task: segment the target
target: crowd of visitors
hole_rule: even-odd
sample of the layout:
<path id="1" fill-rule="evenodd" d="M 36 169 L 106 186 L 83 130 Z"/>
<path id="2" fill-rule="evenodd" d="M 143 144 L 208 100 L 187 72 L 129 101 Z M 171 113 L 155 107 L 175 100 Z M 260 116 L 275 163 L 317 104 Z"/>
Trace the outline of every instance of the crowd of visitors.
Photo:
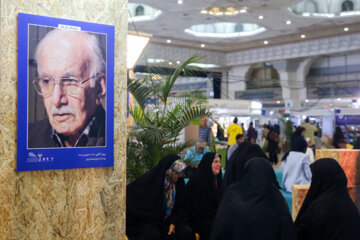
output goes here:
<path id="1" fill-rule="evenodd" d="M 243 128 L 237 124 L 238 121 L 236 117 L 233 123 L 228 129 L 228 146 L 226 160 L 225 173 L 223 174 L 220 155 L 209 151 L 206 139 L 200 139 L 195 146 L 187 151 L 184 159 L 190 160 L 191 166 L 187 166 L 177 155 L 166 155 L 157 166 L 127 186 L 126 231 L 129 240 L 193 240 L 197 239 L 204 240 L 270 239 L 274 240 L 351 239 L 360 239 L 360 215 L 347 190 L 347 178 L 341 166 L 333 159 L 322 159 L 314 161 L 314 150 L 319 129 L 306 120 L 304 125 L 297 127 L 291 136 L 290 149 L 281 158 L 283 178 L 279 185 L 272 165 L 277 163 L 280 150 L 279 140 L 280 130 L 279 126 L 265 126 L 262 131 L 261 141 L 263 148 L 256 144 L 257 132 L 250 123 L 246 136 Z M 310 188 L 294 223 L 289 208 L 280 190 L 291 192 L 294 184 L 310 184 Z M 342 134 L 336 129 L 332 142 L 327 138 L 321 138 L 323 147 L 347 147 Z M 207 126 L 204 121 L 201 125 L 204 137 Z M 188 177 L 186 186 L 183 173 Z M 192 174 L 187 174 L 190 168 Z"/>
<path id="2" fill-rule="evenodd" d="M 344 172 L 338 163 L 332 159 L 320 159 L 311 165 L 312 178 L 309 191 L 300 210 L 295 222 L 293 223 L 289 209 L 282 194 L 271 164 L 258 145 L 247 142 L 242 142 L 232 155 L 226 170 L 223 184 L 220 160 L 220 156 L 211 152 L 204 155 L 195 173 L 190 179 L 186 187 L 181 172 L 185 169 L 185 165 L 176 155 L 169 155 L 163 158 L 158 165 L 143 176 L 127 186 L 127 195 L 126 230 L 129 240 L 143 239 L 148 240 L 182 239 L 191 240 L 196 239 L 196 232 L 201 240 L 256 239 L 291 240 L 332 239 L 336 240 L 345 239 L 360 239 L 360 216 L 347 191 L 347 180 Z M 304 154 L 305 143 L 298 136 L 292 152 Z"/>

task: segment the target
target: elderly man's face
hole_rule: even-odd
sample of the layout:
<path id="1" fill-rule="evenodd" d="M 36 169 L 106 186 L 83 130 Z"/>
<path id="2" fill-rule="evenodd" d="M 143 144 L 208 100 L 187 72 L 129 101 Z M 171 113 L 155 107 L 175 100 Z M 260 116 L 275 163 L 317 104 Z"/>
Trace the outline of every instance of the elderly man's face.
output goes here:
<path id="1" fill-rule="evenodd" d="M 203 153 L 204 151 L 204 147 L 200 146 L 196 146 L 196 149 L 198 153 Z"/>
<path id="2" fill-rule="evenodd" d="M 51 126 L 59 133 L 67 136 L 80 135 L 90 117 L 95 113 L 97 105 L 101 103 L 98 97 L 99 88 L 89 86 L 92 79 L 82 85 L 76 95 L 70 95 L 60 88 L 59 84 L 55 85 L 52 95 L 43 98 L 45 106 Z M 38 60 L 40 77 L 50 77 L 58 81 L 63 78 L 70 78 L 82 81 L 91 77 L 90 72 L 91 59 L 89 49 L 84 42 L 82 37 L 65 36 L 61 39 L 55 39 L 44 44 L 40 52 Z"/>

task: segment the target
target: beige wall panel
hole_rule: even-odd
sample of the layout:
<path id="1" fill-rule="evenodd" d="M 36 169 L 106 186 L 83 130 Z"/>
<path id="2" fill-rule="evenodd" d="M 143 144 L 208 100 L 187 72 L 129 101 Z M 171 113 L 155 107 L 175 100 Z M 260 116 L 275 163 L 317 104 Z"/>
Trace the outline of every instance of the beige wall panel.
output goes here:
<path id="1" fill-rule="evenodd" d="M 191 124 L 188 125 L 185 129 L 185 141 L 197 141 L 199 138 L 199 126 L 197 126 L 191 123 Z"/>
<path id="2" fill-rule="evenodd" d="M 310 185 L 293 185 L 292 190 L 292 216 L 294 221 L 295 221 L 298 214 L 305 199 L 310 187 Z M 354 202 L 359 211 L 360 211 L 360 187 L 354 186 L 350 187 L 348 187 L 348 192 L 350 197 Z"/>
<path id="3" fill-rule="evenodd" d="M 0 95 L 2 99 L 0 110 L 0 239 L 42 239 L 46 240 L 55 239 L 124 239 L 125 229 L 126 141 L 126 46 L 127 24 L 127 0 L 0 0 L 1 17 L 0 40 Z M 114 121 L 115 131 L 115 166 L 110 168 L 71 169 L 67 170 L 22 172 L 16 172 L 17 94 L 17 16 L 18 12 L 42 15 L 104 24 L 115 25 L 115 117 Z"/>

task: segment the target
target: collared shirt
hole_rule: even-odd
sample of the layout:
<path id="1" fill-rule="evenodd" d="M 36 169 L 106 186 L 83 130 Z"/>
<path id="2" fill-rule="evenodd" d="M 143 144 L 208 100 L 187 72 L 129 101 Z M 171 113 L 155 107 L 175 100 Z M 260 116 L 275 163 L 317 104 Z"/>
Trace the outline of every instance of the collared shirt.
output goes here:
<path id="1" fill-rule="evenodd" d="M 88 140 L 91 127 L 92 127 L 96 119 L 96 117 L 94 116 L 83 131 L 78 139 L 75 144 L 74 147 L 85 146 Z M 66 137 L 57 133 L 54 128 L 52 131 L 51 138 L 61 147 L 66 147 L 65 143 Z"/>
<path id="2" fill-rule="evenodd" d="M 190 160 L 191 163 L 197 165 L 199 164 L 202 159 L 202 158 L 207 152 L 211 152 L 210 151 L 208 148 L 204 148 L 204 149 L 203 153 L 201 153 L 197 152 L 196 147 L 195 145 L 194 147 L 190 148 L 186 153 L 184 160 Z"/>
<path id="3" fill-rule="evenodd" d="M 204 140 L 206 142 L 207 146 L 210 146 L 211 136 L 211 128 L 209 127 L 203 127 L 205 128 L 200 127 L 199 132 L 199 140 Z"/>

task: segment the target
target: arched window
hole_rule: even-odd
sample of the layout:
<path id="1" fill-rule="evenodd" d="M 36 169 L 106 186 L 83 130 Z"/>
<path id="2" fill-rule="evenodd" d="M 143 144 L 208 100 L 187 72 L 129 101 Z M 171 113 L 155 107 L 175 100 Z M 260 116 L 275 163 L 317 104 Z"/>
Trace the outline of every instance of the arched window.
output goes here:
<path id="1" fill-rule="evenodd" d="M 354 9 L 354 6 L 353 1 L 349 0 L 345 0 L 342 4 L 341 6 L 342 12 L 351 11 L 355 10 Z"/>
<path id="2" fill-rule="evenodd" d="M 247 89 L 253 89 L 274 88 L 280 88 L 280 77 L 278 72 L 271 63 L 264 63 L 260 64 L 254 65 L 251 72 L 250 73 L 249 78 L 247 82 Z"/>
<path id="3" fill-rule="evenodd" d="M 304 12 L 310 13 L 314 13 L 318 12 L 318 8 L 317 3 L 312 0 L 308 1 L 305 4 L 305 10 Z"/>
<path id="4" fill-rule="evenodd" d="M 135 12 L 135 16 L 144 16 L 144 7 L 140 5 L 136 7 Z"/>

